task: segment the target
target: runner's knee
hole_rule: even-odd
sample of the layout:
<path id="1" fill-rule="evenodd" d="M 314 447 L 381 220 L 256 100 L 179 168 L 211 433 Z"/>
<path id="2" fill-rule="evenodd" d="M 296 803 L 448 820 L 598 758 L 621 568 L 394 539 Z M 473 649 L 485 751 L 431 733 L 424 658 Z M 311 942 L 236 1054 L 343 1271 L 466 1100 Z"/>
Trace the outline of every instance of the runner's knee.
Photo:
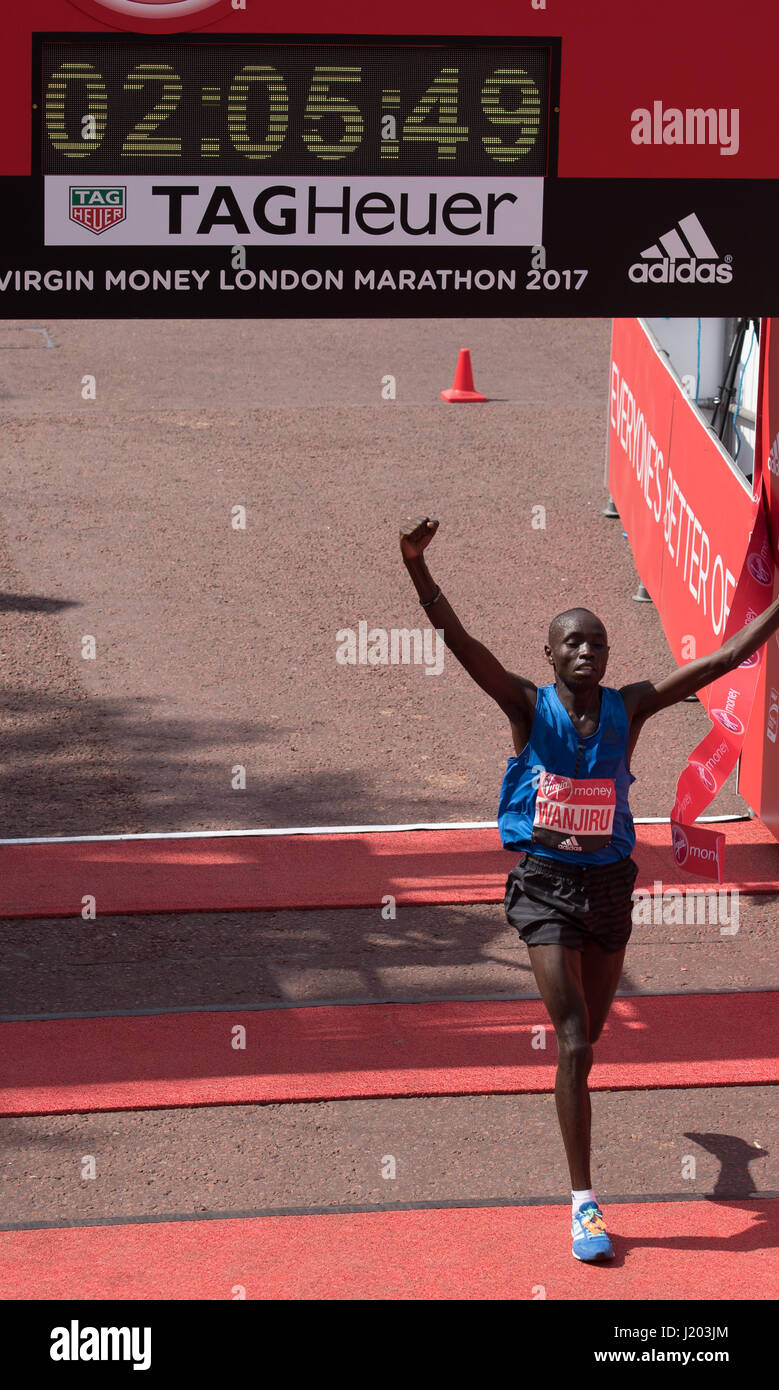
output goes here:
<path id="1" fill-rule="evenodd" d="M 584 1070 L 588 1073 L 593 1061 L 593 1048 L 581 1025 L 577 1025 L 574 1029 L 562 1029 L 558 1037 L 558 1052 L 559 1060 L 577 1070 Z"/>

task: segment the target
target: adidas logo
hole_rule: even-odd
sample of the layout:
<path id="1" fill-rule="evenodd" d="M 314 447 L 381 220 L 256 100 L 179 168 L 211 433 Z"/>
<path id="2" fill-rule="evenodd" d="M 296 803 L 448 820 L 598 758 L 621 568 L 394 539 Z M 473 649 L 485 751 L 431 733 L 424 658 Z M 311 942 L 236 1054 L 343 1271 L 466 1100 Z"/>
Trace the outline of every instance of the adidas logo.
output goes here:
<path id="1" fill-rule="evenodd" d="M 582 847 L 576 839 L 574 835 L 561 842 L 557 847 L 562 850 L 582 851 Z"/>
<path id="2" fill-rule="evenodd" d="M 600 742 L 607 743 L 621 742 L 621 737 L 613 726 L 608 726 L 605 731 Z"/>
<path id="3" fill-rule="evenodd" d="M 628 273 L 629 279 L 635 283 L 731 283 L 732 270 L 729 257 L 722 261 L 695 212 L 679 220 L 677 226 L 659 237 L 657 242 L 641 252 L 641 259 L 630 266 Z"/>

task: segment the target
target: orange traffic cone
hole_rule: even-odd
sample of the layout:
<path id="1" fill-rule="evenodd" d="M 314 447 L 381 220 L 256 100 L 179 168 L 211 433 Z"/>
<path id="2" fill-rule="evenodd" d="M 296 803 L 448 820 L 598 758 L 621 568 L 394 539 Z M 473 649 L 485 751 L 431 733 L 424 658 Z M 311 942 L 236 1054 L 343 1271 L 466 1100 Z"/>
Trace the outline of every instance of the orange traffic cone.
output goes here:
<path id="1" fill-rule="evenodd" d="M 463 349 L 459 352 L 453 387 L 441 392 L 442 398 L 449 403 L 462 402 L 486 402 L 487 397 L 475 390 L 469 349 Z"/>

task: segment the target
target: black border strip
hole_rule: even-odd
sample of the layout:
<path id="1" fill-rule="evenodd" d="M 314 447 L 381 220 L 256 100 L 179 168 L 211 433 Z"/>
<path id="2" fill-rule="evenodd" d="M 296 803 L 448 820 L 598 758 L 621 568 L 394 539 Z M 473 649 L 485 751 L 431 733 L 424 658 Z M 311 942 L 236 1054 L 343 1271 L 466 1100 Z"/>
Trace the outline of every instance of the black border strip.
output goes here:
<path id="1" fill-rule="evenodd" d="M 108 1217 L 90 1217 L 76 1220 L 0 1223 L 0 1232 L 73 1229 L 222 1220 L 241 1220 L 291 1216 L 326 1216 L 387 1212 L 497 1208 L 521 1208 L 543 1206 L 570 1208 L 570 1200 L 557 1195 L 520 1198 L 447 1199 L 399 1203 L 367 1204 L 346 1204 L 333 1207 L 306 1206 L 190 1213 L 175 1213 Z M 779 1190 L 726 1195 L 703 1193 L 599 1194 L 599 1201 L 604 1205 L 675 1203 L 711 1201 L 726 1204 L 779 1199 Z"/>

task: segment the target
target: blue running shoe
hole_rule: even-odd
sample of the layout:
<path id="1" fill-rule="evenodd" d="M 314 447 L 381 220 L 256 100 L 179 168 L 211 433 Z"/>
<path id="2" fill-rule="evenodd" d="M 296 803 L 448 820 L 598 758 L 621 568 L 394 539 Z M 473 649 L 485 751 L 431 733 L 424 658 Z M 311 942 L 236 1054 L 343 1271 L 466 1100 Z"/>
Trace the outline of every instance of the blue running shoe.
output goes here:
<path id="1" fill-rule="evenodd" d="M 572 1218 L 573 1254 L 579 1261 L 590 1262 L 602 1261 L 613 1258 L 614 1252 L 606 1231 L 602 1213 L 597 1203 L 593 1201 L 587 1201 L 581 1205 Z"/>

